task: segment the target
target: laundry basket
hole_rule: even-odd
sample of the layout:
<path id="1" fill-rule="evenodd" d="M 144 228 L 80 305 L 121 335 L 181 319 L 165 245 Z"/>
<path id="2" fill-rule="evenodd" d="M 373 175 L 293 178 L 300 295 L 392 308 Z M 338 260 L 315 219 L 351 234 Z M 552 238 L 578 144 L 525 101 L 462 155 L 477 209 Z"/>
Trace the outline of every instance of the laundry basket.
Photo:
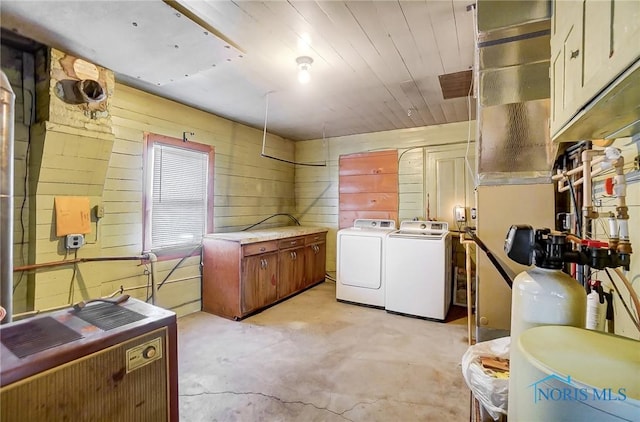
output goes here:
<path id="1" fill-rule="evenodd" d="M 480 402 L 483 410 L 487 413 L 495 420 L 501 419 L 502 415 L 507 415 L 508 395 L 509 380 L 507 376 L 502 378 L 498 378 L 483 368 L 481 361 L 481 357 L 488 357 L 505 359 L 509 359 L 510 337 L 504 337 L 497 339 L 478 343 L 469 347 L 463 356 L 461 362 L 463 375 L 468 386 L 476 399 Z"/>

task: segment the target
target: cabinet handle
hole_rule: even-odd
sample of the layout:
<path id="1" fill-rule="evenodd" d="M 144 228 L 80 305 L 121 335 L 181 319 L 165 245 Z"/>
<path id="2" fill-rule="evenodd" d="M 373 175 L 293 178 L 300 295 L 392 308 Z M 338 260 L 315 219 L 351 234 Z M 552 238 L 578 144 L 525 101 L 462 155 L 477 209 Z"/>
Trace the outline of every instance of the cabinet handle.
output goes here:
<path id="1" fill-rule="evenodd" d="M 579 55 L 579 49 L 575 50 L 572 50 L 570 54 L 570 59 L 573 59 L 578 57 Z"/>
<path id="2" fill-rule="evenodd" d="M 290 252 L 290 256 L 292 260 L 295 259 L 294 256 L 294 252 Z"/>
<path id="3" fill-rule="evenodd" d="M 297 258 L 297 254 L 294 250 L 293 255 L 293 259 L 296 260 Z"/>
<path id="4" fill-rule="evenodd" d="M 263 252 L 267 249 L 265 247 L 261 247 L 260 250 L 260 252 Z"/>

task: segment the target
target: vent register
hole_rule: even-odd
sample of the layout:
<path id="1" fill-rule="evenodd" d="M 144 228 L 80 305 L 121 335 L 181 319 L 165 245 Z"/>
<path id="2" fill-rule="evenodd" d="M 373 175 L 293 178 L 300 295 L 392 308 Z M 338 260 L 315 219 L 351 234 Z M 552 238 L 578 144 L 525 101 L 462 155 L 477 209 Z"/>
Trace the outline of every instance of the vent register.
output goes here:
<path id="1" fill-rule="evenodd" d="M 550 3 L 546 1 L 516 2 L 498 2 L 504 13 L 489 13 L 495 2 L 487 0 L 479 0 L 478 5 L 478 51 L 477 62 L 478 100 L 478 180 L 480 185 L 544 183 L 549 182 L 558 147 L 551 141 L 549 128 L 550 110 L 550 83 L 549 76 L 550 54 Z"/>
<path id="2" fill-rule="evenodd" d="M 85 337 L 71 328 L 51 317 L 44 317 L 27 322 L 4 328 L 1 332 L 0 342 L 14 354 L 21 359 L 48 349 L 70 343 Z M 88 306 L 79 311 L 70 311 L 70 314 L 105 331 L 111 330 L 147 318 L 146 316 L 126 308 L 108 303 L 102 303 Z"/>

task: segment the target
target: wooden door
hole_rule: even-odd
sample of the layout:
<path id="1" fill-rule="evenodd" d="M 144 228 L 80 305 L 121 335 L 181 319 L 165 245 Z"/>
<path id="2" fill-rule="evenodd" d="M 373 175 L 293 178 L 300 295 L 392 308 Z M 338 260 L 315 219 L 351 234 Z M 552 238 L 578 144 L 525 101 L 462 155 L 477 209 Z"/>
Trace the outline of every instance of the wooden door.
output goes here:
<path id="1" fill-rule="evenodd" d="M 295 292 L 303 288 L 305 275 L 304 270 L 304 247 L 299 247 L 280 251 L 278 255 L 278 281 L 277 298 L 280 299 L 290 295 Z"/>
<path id="2" fill-rule="evenodd" d="M 459 205 L 466 208 L 468 219 L 470 215 L 469 209 L 475 204 L 474 197 L 474 177 L 470 173 L 465 162 L 466 146 L 446 151 L 428 153 L 428 205 L 430 218 L 449 223 L 450 230 L 457 228 L 457 223 L 454 217 L 454 208 Z M 471 153 L 467 158 L 469 163 L 475 174 L 475 157 Z"/>
<path id="3" fill-rule="evenodd" d="M 242 262 L 242 313 L 243 315 L 268 305 L 277 300 L 277 267 L 278 253 L 273 253 L 249 256 L 244 258 Z"/>
<path id="4" fill-rule="evenodd" d="M 362 218 L 373 218 L 397 220 L 398 216 L 398 162 L 397 149 L 377 152 L 352 154 L 340 156 L 339 163 L 339 228 L 351 227 L 355 219 Z"/>

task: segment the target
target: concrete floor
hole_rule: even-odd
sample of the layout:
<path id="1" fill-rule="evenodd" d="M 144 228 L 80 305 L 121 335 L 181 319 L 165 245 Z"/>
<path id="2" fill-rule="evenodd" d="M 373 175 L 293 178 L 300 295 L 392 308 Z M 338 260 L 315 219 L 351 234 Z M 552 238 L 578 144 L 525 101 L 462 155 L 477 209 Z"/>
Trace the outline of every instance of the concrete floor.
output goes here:
<path id="1" fill-rule="evenodd" d="M 460 359 L 466 348 L 466 317 L 445 324 L 389 314 L 382 310 L 340 303 L 335 300 L 335 283 L 326 282 L 240 322 L 235 322 L 202 312 L 179 318 L 179 372 L 180 420 L 190 422 L 207 421 L 469 421 L 469 392 L 461 374 Z"/>

